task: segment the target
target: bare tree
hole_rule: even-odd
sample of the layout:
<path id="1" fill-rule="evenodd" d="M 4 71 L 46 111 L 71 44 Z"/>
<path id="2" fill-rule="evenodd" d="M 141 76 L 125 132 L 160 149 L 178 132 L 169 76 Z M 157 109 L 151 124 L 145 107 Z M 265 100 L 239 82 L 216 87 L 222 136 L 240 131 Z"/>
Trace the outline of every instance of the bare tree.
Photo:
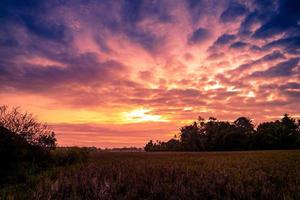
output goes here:
<path id="1" fill-rule="evenodd" d="M 11 109 L 4 105 L 5 106 L 0 106 L 0 125 L 21 136 L 26 140 L 29 144 L 36 145 L 46 148 L 54 148 L 56 145 L 56 141 L 54 132 L 45 124 L 38 122 L 31 113 L 22 113 L 18 107 L 15 107 Z"/>

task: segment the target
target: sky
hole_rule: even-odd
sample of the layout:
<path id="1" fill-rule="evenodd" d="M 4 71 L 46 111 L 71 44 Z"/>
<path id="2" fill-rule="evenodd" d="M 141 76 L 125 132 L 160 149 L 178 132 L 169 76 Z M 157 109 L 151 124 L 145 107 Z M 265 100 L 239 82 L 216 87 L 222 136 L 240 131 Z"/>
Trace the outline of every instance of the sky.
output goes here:
<path id="1" fill-rule="evenodd" d="M 39 120 L 48 124 L 55 131 L 59 146 L 82 146 L 113 147 L 134 146 L 141 147 L 149 140 L 166 140 L 179 133 L 180 127 L 200 117 L 206 118 L 212 116 L 222 120 L 233 120 L 240 116 L 248 116 L 256 124 L 262 121 L 279 119 L 285 112 L 295 117 L 300 117 L 300 1 L 294 0 L 138 0 L 0 0 L 0 103 L 13 107 L 20 106 L 21 110 L 33 113 Z"/>

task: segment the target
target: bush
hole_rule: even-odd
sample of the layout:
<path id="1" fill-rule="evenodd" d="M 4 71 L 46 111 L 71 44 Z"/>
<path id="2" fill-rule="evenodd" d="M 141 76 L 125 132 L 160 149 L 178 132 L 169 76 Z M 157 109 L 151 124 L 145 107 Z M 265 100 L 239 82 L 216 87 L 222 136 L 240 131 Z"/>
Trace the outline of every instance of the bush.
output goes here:
<path id="1" fill-rule="evenodd" d="M 90 152 L 89 148 L 70 147 L 60 147 L 62 148 L 57 148 L 57 149 L 51 152 L 51 157 L 53 162 L 55 166 L 61 166 L 70 165 L 72 164 L 84 162 L 88 160 L 90 156 Z"/>
<path id="2" fill-rule="evenodd" d="M 6 106 L 0 106 L 0 126 L 4 127 L 18 135 L 22 137 L 29 144 L 42 147 L 42 148 L 50 150 L 56 148 L 56 140 L 54 132 L 49 129 L 47 125 L 39 122 L 33 117 L 33 114 L 25 112 L 25 113 L 20 112 L 19 108 L 14 108 L 10 109 Z"/>
<path id="3" fill-rule="evenodd" d="M 0 127 L 0 155 L 1 159 L 0 172 L 0 184 L 6 184 L 16 182 L 21 182 L 25 180 L 28 175 L 38 171 L 46 166 L 50 159 L 49 152 L 45 151 L 40 147 L 29 144 L 24 138 L 17 134 L 12 132 L 4 127 Z"/>

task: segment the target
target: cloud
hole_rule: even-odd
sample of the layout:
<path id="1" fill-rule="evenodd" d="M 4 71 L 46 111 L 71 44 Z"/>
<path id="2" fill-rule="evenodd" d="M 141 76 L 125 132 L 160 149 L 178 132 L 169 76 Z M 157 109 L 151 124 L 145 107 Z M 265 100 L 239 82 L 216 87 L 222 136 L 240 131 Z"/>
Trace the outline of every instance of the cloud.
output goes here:
<path id="1" fill-rule="evenodd" d="M 70 40 L 67 36 L 67 29 L 64 25 L 60 24 L 58 24 L 44 20 L 36 19 L 35 17 L 31 16 L 22 16 L 21 18 L 28 31 L 37 36 L 40 37 L 58 42 L 66 42 Z"/>
<path id="2" fill-rule="evenodd" d="M 292 59 L 280 63 L 264 71 L 259 71 L 255 72 L 250 76 L 255 77 L 260 77 L 262 78 L 267 77 L 285 77 L 290 76 L 294 74 L 292 70 L 296 67 L 298 66 L 300 58 L 292 58 Z"/>
<path id="3" fill-rule="evenodd" d="M 296 82 L 288 82 L 288 83 L 281 85 L 280 88 L 281 92 L 286 94 L 288 97 L 297 99 L 298 98 L 300 97 L 300 83 Z"/>
<path id="4" fill-rule="evenodd" d="M 195 44 L 200 43 L 204 41 L 209 38 L 210 34 L 208 30 L 203 28 L 198 28 L 197 30 L 193 32 L 191 36 L 188 40 L 188 43 L 191 44 Z"/>
<path id="5" fill-rule="evenodd" d="M 236 37 L 236 36 L 232 34 L 224 34 L 219 37 L 218 38 L 214 43 L 216 45 L 223 45 L 227 44 L 231 41 L 237 38 Z"/>
<path id="6" fill-rule="evenodd" d="M 68 124 L 64 123 L 56 124 L 51 124 L 51 128 L 57 130 L 56 138 L 60 141 L 60 146 L 68 146 L 72 145 L 81 146 L 95 146 L 103 148 L 122 147 L 130 147 L 134 146 L 139 147 L 144 147 L 144 141 L 148 141 L 154 137 L 158 140 L 166 140 L 171 137 L 179 131 L 173 123 L 165 122 L 152 122 L 150 123 L 121 124 L 118 125 L 114 124 L 107 124 L 103 125 L 87 123 L 81 124 Z M 166 133 L 168 134 L 162 134 L 162 132 Z"/>
<path id="7" fill-rule="evenodd" d="M 259 28 L 254 33 L 253 37 L 257 38 L 261 38 L 270 37 L 274 35 L 282 33 L 290 29 L 296 28 L 299 29 L 299 26 L 298 21 L 300 18 L 300 3 L 297 1 L 280 0 L 279 3 L 279 8 L 277 13 L 270 19 Z"/>
<path id="8" fill-rule="evenodd" d="M 250 61 L 246 63 L 244 63 L 230 72 L 234 73 L 232 74 L 242 73 L 242 72 L 251 68 L 257 65 L 268 62 L 273 61 L 284 59 L 286 58 L 280 51 L 276 51 L 276 50 L 271 53 L 266 55 L 258 59 Z"/>
<path id="9" fill-rule="evenodd" d="M 286 52 L 290 54 L 300 54 L 300 36 L 294 36 L 296 37 L 291 37 L 283 38 L 276 40 L 273 41 L 265 45 L 264 48 L 269 49 L 274 47 L 278 47 L 283 49 Z"/>
<path id="10" fill-rule="evenodd" d="M 121 8 L 120 21 L 117 25 L 121 32 L 123 32 L 128 38 L 130 40 L 139 44 L 143 46 L 146 50 L 154 52 L 160 47 L 157 44 L 163 45 L 165 37 L 159 35 L 152 31 L 156 30 L 150 30 L 145 27 L 141 27 L 142 22 L 146 20 L 151 20 L 157 23 L 165 24 L 166 23 L 172 23 L 173 21 L 172 17 L 169 14 L 167 9 L 163 3 L 153 3 L 145 1 L 126 0 L 121 3 L 122 7 Z"/>
<path id="11" fill-rule="evenodd" d="M 299 109 L 295 109 L 295 102 L 299 102 L 299 55 L 300 51 L 299 6 L 297 1 L 267 0 L 233 1 L 227 0 L 198 1 L 194 0 L 182 1 L 136 1 L 129 0 L 107 1 L 27 1 L 3 0 L 0 6 L 0 98 L 3 103 L 15 106 L 20 106 L 39 115 L 45 121 L 60 124 L 56 126 L 63 144 L 93 144 L 93 136 L 105 142 L 98 145 L 127 145 L 131 142 L 125 137 L 132 138 L 134 144 L 141 145 L 151 138 L 169 138 L 168 127 L 155 124 L 138 126 L 133 132 L 129 126 L 115 126 L 119 121 L 125 121 L 120 114 L 137 109 L 150 109 L 152 114 L 162 116 L 172 122 L 172 130 L 178 130 L 180 126 L 200 115 L 204 117 L 213 116 L 230 120 L 244 114 L 260 120 L 278 116 L 285 112 L 299 114 Z M 69 128 L 60 126 L 65 121 Z M 102 125 L 95 128 L 92 122 Z M 88 123 L 82 127 L 77 123 Z M 160 127 L 154 130 L 153 126 Z M 72 123 L 78 124 L 72 127 Z"/>
<path id="12" fill-rule="evenodd" d="M 99 62 L 96 55 L 91 53 L 87 53 L 76 56 L 69 60 L 64 62 L 68 67 L 61 67 L 53 65 L 42 67 L 38 65 L 23 63 L 21 66 L 12 62 L 8 63 L 10 64 L 1 66 L 0 80 L 3 83 L 0 87 L 4 88 L 9 87 L 13 87 L 18 90 L 25 90 L 33 92 L 48 92 L 54 90 L 58 87 L 63 86 L 67 84 L 86 84 L 86 85 L 107 83 L 111 82 L 119 77 L 117 71 L 120 72 L 125 70 L 125 66 L 115 61 Z"/>
<path id="13" fill-rule="evenodd" d="M 247 11 L 247 9 L 244 5 L 237 2 L 231 2 L 228 7 L 224 10 L 220 17 L 220 20 L 223 22 L 229 22 L 233 21 L 239 17 L 244 15 Z"/>
<path id="14" fill-rule="evenodd" d="M 235 49 L 240 49 L 244 48 L 248 46 L 248 43 L 240 41 L 236 42 L 230 45 L 230 48 Z"/>

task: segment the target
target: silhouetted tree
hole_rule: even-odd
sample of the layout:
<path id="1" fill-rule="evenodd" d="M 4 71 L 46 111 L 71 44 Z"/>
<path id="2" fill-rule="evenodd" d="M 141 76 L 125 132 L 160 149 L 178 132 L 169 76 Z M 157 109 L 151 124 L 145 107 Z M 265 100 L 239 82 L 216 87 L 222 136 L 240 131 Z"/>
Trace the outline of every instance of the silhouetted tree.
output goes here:
<path id="1" fill-rule="evenodd" d="M 192 125 L 185 126 L 181 128 L 180 133 L 180 141 L 184 150 L 189 151 L 198 151 L 203 150 L 202 148 L 202 144 L 199 130 L 198 125 L 195 121 Z"/>
<path id="2" fill-rule="evenodd" d="M 145 150 L 148 151 L 176 151 L 180 150 L 185 151 L 200 151 L 205 150 L 209 151 L 218 150 L 240 150 L 263 149 L 283 149 L 300 148 L 300 120 L 297 121 L 288 115 L 286 113 L 281 120 L 270 122 L 264 122 L 258 125 L 257 130 L 255 128 L 251 120 L 246 117 L 239 117 L 232 123 L 225 121 L 220 121 L 213 117 L 209 117 L 207 121 L 200 117 L 190 125 L 187 125 L 181 128 L 179 140 L 172 139 L 167 142 L 160 142 L 154 143 L 151 141 L 146 145 Z"/>
<path id="3" fill-rule="evenodd" d="M 224 150 L 226 147 L 229 148 L 231 144 L 230 139 L 229 141 L 230 134 L 234 134 L 233 133 L 234 126 L 229 123 L 230 122 L 218 121 L 217 119 L 213 118 L 209 118 L 209 119 L 205 126 L 205 133 L 206 133 L 205 137 L 207 138 L 205 144 L 206 150 Z M 230 144 L 225 143 L 227 142 L 230 142 Z"/>
<path id="4" fill-rule="evenodd" d="M 45 167 L 50 160 L 50 156 L 49 152 L 44 150 L 42 147 L 33 145 L 28 143 L 25 138 L 20 135 L 13 132 L 4 127 L 0 126 L 0 156 L 1 160 L 0 171 L 0 184 L 14 182 L 19 182 L 25 180 L 27 175 L 38 170 L 39 169 Z"/>
<path id="5" fill-rule="evenodd" d="M 278 120 L 274 122 L 266 122 L 262 123 L 258 126 L 256 135 L 255 140 L 258 148 L 265 149 L 265 148 L 270 149 L 284 149 L 295 148 L 298 146 L 297 142 L 299 139 L 299 125 L 296 121 L 296 120 L 288 116 L 286 113 L 280 121 Z"/>
<path id="6" fill-rule="evenodd" d="M 254 146 L 258 149 L 279 149 L 283 147 L 284 146 L 283 141 L 284 136 L 284 132 L 282 124 L 278 120 L 274 122 L 266 122 L 259 124 L 259 126 L 257 128 L 257 132 L 255 136 L 255 144 Z"/>
<path id="7" fill-rule="evenodd" d="M 298 131 L 299 125 L 300 124 L 297 124 L 296 120 L 292 118 L 287 114 L 285 114 L 281 120 L 281 123 L 283 127 L 283 135 L 282 142 L 285 148 L 286 147 L 291 147 L 293 144 L 294 146 L 295 141 L 299 135 L 299 129 Z"/>
<path id="8" fill-rule="evenodd" d="M 151 140 L 145 145 L 144 150 L 146 151 L 150 151 L 148 152 L 154 151 L 154 145 L 152 140 Z"/>
<path id="9" fill-rule="evenodd" d="M 56 144 L 56 140 L 54 132 L 51 131 L 46 124 L 41 123 L 36 120 L 31 113 L 26 113 L 28 112 L 22 113 L 20 112 L 19 108 L 14 108 L 10 109 L 6 106 L 0 106 L 0 126 L 4 127 L 13 132 L 19 135 L 23 138 L 30 144 L 40 146 L 44 148 L 51 149 L 55 148 Z"/>
<path id="10" fill-rule="evenodd" d="M 254 130 L 254 126 L 251 120 L 252 119 L 250 119 L 246 117 L 240 117 L 234 121 L 234 125 L 239 128 L 240 128 L 246 132 L 247 133 L 252 133 Z"/>
<path id="11" fill-rule="evenodd" d="M 52 159 L 49 151 L 56 147 L 56 139 L 54 133 L 44 124 L 40 123 L 34 118 L 32 114 L 26 113 L 21 113 L 18 108 L 14 108 L 10 109 L 6 106 L 0 106 L 0 156 L 1 160 L 0 171 L 0 175 L 1 179 L 0 184 L 6 183 L 21 182 L 25 180 L 27 176 L 51 165 Z"/>
<path id="12" fill-rule="evenodd" d="M 166 141 L 166 151 L 178 151 L 182 150 L 181 144 L 179 140 L 174 139 L 170 139 L 167 143 Z"/>

